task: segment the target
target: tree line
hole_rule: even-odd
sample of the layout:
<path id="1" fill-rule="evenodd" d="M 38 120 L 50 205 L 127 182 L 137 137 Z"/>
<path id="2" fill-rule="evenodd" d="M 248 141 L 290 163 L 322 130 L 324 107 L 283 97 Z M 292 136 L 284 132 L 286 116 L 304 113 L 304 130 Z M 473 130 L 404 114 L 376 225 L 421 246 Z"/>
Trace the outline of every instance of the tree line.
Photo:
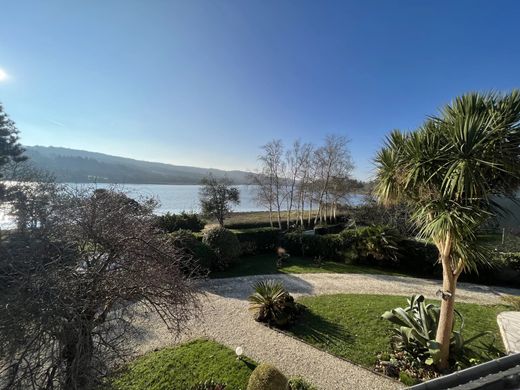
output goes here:
<path id="1" fill-rule="evenodd" d="M 257 186 L 256 200 L 268 210 L 271 226 L 276 222 L 280 229 L 282 225 L 282 211 L 286 211 L 285 219 L 288 225 L 295 219 L 295 224 L 300 226 L 336 220 L 339 207 L 348 202 L 348 196 L 355 190 L 363 187 L 363 183 L 353 179 L 351 175 L 354 166 L 348 146 L 348 138 L 338 135 L 327 135 L 322 145 L 316 145 L 309 143 L 304 143 L 298 140 L 294 141 L 290 147 L 285 147 L 281 140 L 273 140 L 262 146 L 262 152 L 259 157 L 260 167 L 257 173 L 251 176 L 252 183 Z"/>

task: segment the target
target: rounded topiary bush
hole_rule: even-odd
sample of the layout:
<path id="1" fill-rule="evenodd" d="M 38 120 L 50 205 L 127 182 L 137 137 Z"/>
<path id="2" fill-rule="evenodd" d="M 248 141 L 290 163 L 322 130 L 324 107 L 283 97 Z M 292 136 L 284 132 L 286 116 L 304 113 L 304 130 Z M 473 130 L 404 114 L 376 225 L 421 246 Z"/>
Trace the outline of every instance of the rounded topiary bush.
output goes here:
<path id="1" fill-rule="evenodd" d="M 228 229 L 218 226 L 220 227 L 214 227 L 206 231 L 203 237 L 203 243 L 207 244 L 214 252 L 216 256 L 216 260 L 212 265 L 212 269 L 222 270 L 226 268 L 237 259 L 240 253 L 240 244 L 235 234 Z"/>
<path id="2" fill-rule="evenodd" d="M 248 383 L 247 390 L 288 390 L 289 386 L 288 379 L 277 369 L 273 366 L 268 364 L 261 364 L 255 368 L 251 375 Z"/>

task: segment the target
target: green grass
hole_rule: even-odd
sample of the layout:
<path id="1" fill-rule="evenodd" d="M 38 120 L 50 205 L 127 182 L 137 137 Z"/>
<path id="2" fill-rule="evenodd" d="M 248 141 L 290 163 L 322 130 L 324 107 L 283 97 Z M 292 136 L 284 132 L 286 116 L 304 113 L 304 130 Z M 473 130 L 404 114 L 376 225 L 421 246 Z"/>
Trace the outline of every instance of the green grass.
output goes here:
<path id="1" fill-rule="evenodd" d="M 372 368 L 376 361 L 376 355 L 380 352 L 390 350 L 389 339 L 393 325 L 380 317 L 384 312 L 393 308 L 406 306 L 406 297 L 377 295 L 338 294 L 332 295 L 301 298 L 297 300 L 308 308 L 301 318 L 289 331 L 293 335 L 317 347 L 330 353 L 366 367 Z M 465 319 L 465 328 L 463 334 L 467 339 L 483 331 L 491 331 L 496 337 L 496 346 L 502 350 L 503 348 L 496 320 L 497 314 L 507 308 L 501 305 L 493 306 L 486 306 L 475 304 L 457 303 L 456 307 L 461 313 Z"/>
<path id="2" fill-rule="evenodd" d="M 316 265 L 312 259 L 298 256 L 290 257 L 286 264 L 280 269 L 276 269 L 276 255 L 272 254 L 262 254 L 264 255 L 249 256 L 240 258 L 237 262 L 227 270 L 213 273 L 209 276 L 213 278 L 219 278 L 266 274 L 289 273 L 299 274 L 300 273 L 345 273 L 374 274 L 408 276 L 405 274 L 382 268 L 348 264 L 330 261 L 323 261 L 321 266 Z"/>
<path id="3" fill-rule="evenodd" d="M 174 348 L 167 348 L 154 352 L 149 353 L 137 359 L 113 379 L 111 390 L 188 390 L 196 384 L 210 379 L 227 384 L 226 389 L 232 390 L 245 389 L 252 371 L 257 364 L 247 359 L 237 360 L 234 351 L 213 341 L 205 340 L 196 340 Z"/>

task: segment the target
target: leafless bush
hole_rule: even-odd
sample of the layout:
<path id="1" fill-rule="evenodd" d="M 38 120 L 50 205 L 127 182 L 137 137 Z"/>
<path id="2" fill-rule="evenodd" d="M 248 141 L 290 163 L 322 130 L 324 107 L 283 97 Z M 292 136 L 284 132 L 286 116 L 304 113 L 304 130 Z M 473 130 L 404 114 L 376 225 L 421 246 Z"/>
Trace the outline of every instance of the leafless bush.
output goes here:
<path id="1" fill-rule="evenodd" d="M 19 389 L 91 389 L 107 371 L 107 362 L 125 358 L 125 346 L 137 312 L 135 308 L 143 305 L 149 310 L 156 312 L 173 332 L 179 332 L 187 319 L 192 316 L 197 306 L 196 290 L 188 277 L 181 272 L 181 267 L 192 260 L 177 249 L 166 235 L 158 234 L 153 225 L 153 201 L 138 202 L 115 190 L 51 190 L 51 184 L 47 183 L 46 187 L 20 193 L 15 207 L 18 212 L 25 207 L 32 210 L 30 223 L 0 241 L 0 387 Z M 41 193 L 50 190 L 52 197 Z M 40 203 L 33 199 L 43 199 Z"/>

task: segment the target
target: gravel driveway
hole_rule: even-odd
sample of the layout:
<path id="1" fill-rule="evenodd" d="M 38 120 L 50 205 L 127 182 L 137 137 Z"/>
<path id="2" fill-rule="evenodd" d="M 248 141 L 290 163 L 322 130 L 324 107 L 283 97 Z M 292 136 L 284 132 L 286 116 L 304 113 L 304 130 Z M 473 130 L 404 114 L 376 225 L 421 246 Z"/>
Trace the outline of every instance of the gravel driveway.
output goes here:
<path id="1" fill-rule="evenodd" d="M 248 310 L 247 298 L 251 291 L 251 284 L 260 279 L 274 279 L 282 281 L 286 287 L 294 296 L 342 293 L 359 293 L 397 295 L 409 295 L 417 293 L 433 298 L 440 285 L 439 281 L 383 275 L 341 274 L 276 274 L 278 275 L 254 276 L 208 280 L 201 283 L 201 289 L 206 292 L 201 298 L 202 308 L 200 317 L 191 321 L 187 326 L 188 330 L 175 339 L 157 317 L 151 314 L 141 325 L 142 335 L 136 342 L 136 353 L 143 353 L 153 349 L 172 345 L 192 339 L 203 337 L 213 339 L 233 349 L 237 346 L 242 346 L 246 355 L 259 362 L 269 362 L 277 367 L 288 376 L 302 376 L 320 388 L 329 390 L 396 389 L 403 387 L 399 383 L 326 353 L 293 338 L 266 327 L 254 321 Z M 456 298 L 461 301 L 491 304 L 500 302 L 500 296 L 504 294 L 513 294 L 520 295 L 520 290 L 482 286 L 464 283 L 460 283 Z"/>

